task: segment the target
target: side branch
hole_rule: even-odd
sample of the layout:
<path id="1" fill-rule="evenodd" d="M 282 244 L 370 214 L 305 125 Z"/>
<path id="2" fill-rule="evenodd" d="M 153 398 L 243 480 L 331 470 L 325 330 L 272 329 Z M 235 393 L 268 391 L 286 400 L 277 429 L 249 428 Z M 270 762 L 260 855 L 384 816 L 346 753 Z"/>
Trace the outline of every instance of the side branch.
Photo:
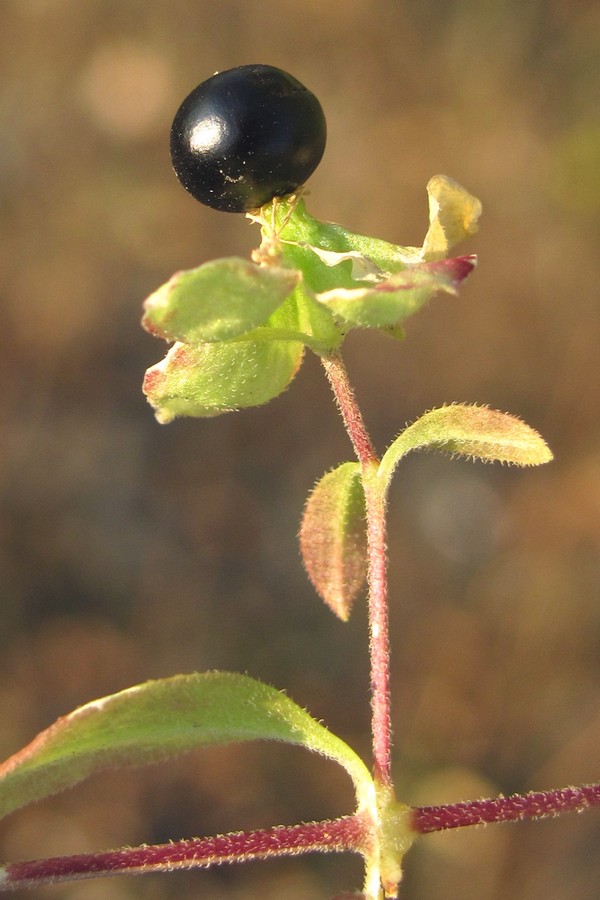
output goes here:
<path id="1" fill-rule="evenodd" d="M 218 864 L 296 855 L 312 852 L 347 852 L 366 853 L 369 847 L 369 823 L 364 816 L 359 814 L 319 822 L 277 827 L 249 832 L 240 832 L 165 844 L 70 856 L 58 857 L 8 864 L 0 868 L 0 893 L 54 883 L 124 874 L 136 874 L 196 868 L 205 868 Z"/>
<path id="2" fill-rule="evenodd" d="M 457 803 L 448 805 L 416 808 L 412 812 L 412 826 L 418 833 L 429 833 L 448 829 L 488 823 L 518 821 L 556 816 L 569 811 L 580 812 L 590 807 L 600 805 L 600 784 L 571 788 L 491 799 Z"/>

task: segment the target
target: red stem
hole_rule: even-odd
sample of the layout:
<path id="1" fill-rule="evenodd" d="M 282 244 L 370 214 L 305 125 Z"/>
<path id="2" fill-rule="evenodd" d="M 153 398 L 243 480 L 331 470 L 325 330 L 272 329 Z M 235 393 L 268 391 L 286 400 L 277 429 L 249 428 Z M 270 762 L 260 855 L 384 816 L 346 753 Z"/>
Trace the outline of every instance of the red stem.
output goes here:
<path id="1" fill-rule="evenodd" d="M 418 833 L 425 833 L 486 823 L 516 821 L 548 817 L 571 811 L 582 811 L 592 806 L 600 805 L 600 784 L 518 795 L 446 805 L 416 808 L 412 812 L 412 826 Z"/>
<path id="2" fill-rule="evenodd" d="M 367 431 L 343 362 L 340 354 L 327 357 L 320 357 L 343 419 L 346 429 L 354 448 L 357 457 L 363 466 L 374 463 L 378 463 L 378 459 Z"/>
<path id="3" fill-rule="evenodd" d="M 105 852 L 76 855 L 13 863 L 0 868 L 0 893 L 46 884 L 121 874 L 134 874 L 204 867 L 225 863 L 295 855 L 311 852 L 364 852 L 368 851 L 370 823 L 358 814 L 332 820 L 288 826 L 283 826 L 243 833 L 239 832 L 160 845 L 137 847 Z"/>
<path id="4" fill-rule="evenodd" d="M 388 609 L 385 498 L 372 481 L 364 479 L 366 504 L 369 565 L 368 573 L 369 591 L 369 618 L 370 636 L 372 731 L 375 780 L 384 785 L 391 786 L 391 710 L 390 687 L 390 655 Z"/>
<path id="5" fill-rule="evenodd" d="M 385 488 L 377 482 L 378 459 L 367 431 L 344 365 L 340 355 L 322 358 L 322 362 L 349 436 L 362 469 L 366 506 L 368 549 L 369 619 L 370 636 L 372 735 L 375 780 L 382 784 L 391 787 L 391 717 L 389 684 L 390 660 L 387 576 Z"/>

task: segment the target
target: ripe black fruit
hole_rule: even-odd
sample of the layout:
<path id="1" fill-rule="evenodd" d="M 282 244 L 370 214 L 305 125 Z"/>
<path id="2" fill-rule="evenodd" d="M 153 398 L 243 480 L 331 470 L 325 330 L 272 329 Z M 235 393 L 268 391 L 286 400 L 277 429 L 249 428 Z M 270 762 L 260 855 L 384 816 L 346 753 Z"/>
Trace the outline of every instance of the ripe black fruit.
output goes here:
<path id="1" fill-rule="evenodd" d="M 216 74 L 193 90 L 180 106 L 172 125 L 170 147 L 174 172 L 188 192 L 203 204 L 222 211 L 243 212 L 258 208 L 273 198 L 294 192 L 313 172 L 322 158 L 326 141 L 326 125 L 323 110 L 315 95 L 294 78 L 280 69 L 264 65 L 246 65 Z"/>

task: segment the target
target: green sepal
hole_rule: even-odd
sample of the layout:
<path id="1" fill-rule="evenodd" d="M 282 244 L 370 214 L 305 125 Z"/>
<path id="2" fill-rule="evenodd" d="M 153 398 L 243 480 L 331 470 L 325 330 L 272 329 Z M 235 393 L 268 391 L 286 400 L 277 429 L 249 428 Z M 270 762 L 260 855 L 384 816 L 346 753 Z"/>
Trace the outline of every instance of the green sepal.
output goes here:
<path id="1" fill-rule="evenodd" d="M 488 461 L 497 461 L 522 466 L 540 465 L 552 460 L 552 453 L 538 432 L 514 416 L 484 407 L 472 405 L 451 404 L 426 413 L 400 433 L 384 454 L 379 467 L 378 474 L 388 486 L 397 463 L 409 452 L 416 449 L 431 448 L 447 453 Z"/>
<path id="2" fill-rule="evenodd" d="M 443 258 L 453 244 L 475 232 L 481 208 L 479 201 L 446 176 L 437 176 L 428 183 L 430 225 L 422 248 L 396 246 L 386 241 L 353 233 L 341 226 L 316 220 L 297 197 L 277 198 L 249 217 L 262 225 L 263 242 L 251 261 L 235 258 L 217 260 L 178 274 L 146 301 L 143 325 L 151 332 L 175 343 L 164 360 L 147 371 L 143 389 L 162 423 L 179 416 L 210 416 L 236 409 L 259 405 L 282 393 L 294 376 L 302 358 L 303 344 L 324 357 L 337 351 L 349 329 L 360 327 L 378 328 L 400 340 L 404 334 L 400 324 L 439 290 L 453 293 L 475 265 L 475 257 Z"/>
<path id="3" fill-rule="evenodd" d="M 422 262 L 419 250 L 397 246 L 383 240 L 354 233 L 335 223 L 322 222 L 309 214 L 303 200 L 277 202 L 273 210 L 276 217 L 275 249 L 286 265 L 302 270 L 305 285 L 315 294 L 338 288 L 353 288 L 402 270 L 411 263 Z M 263 244 L 270 247 L 274 241 L 268 206 L 261 212 L 264 217 L 259 220 L 263 223 Z"/>
<path id="4" fill-rule="evenodd" d="M 474 268 L 475 256 L 446 259 L 452 245 L 476 232 L 481 206 L 479 201 L 451 179 L 440 175 L 431 179 L 427 186 L 429 205 L 429 227 L 422 248 L 395 245 L 383 240 L 354 233 L 339 225 L 320 221 L 309 214 L 303 201 L 297 197 L 277 198 L 252 217 L 262 225 L 263 241 L 256 259 L 277 260 L 285 266 L 303 271 L 303 287 L 331 312 L 345 331 L 353 327 L 392 328 L 392 335 L 398 336 L 398 324 L 417 311 L 439 290 L 456 293 L 458 285 Z"/>
<path id="5" fill-rule="evenodd" d="M 223 341 L 243 334 L 264 323 L 292 292 L 301 278 L 301 273 L 292 269 L 275 266 L 261 266 L 249 260 L 233 257 L 208 262 L 195 269 L 179 272 L 145 301 L 142 324 L 149 332 L 167 340 L 190 343 Z"/>
<path id="6" fill-rule="evenodd" d="M 237 409 L 261 405 L 283 392 L 293 379 L 300 365 L 304 346 L 299 342 L 279 340 L 246 340 L 238 342 L 191 344 L 175 343 L 163 360 L 146 371 L 143 390 L 154 409 L 157 420 L 164 424 L 179 416 L 208 417 Z"/>
<path id="7" fill-rule="evenodd" d="M 299 284 L 292 293 L 264 324 L 244 335 L 244 339 L 253 340 L 278 340 L 299 341 L 319 355 L 330 355 L 339 348 L 343 340 L 344 332 L 335 321 L 333 315 L 314 299 L 312 295 L 304 289 L 303 284 Z"/>
<path id="8" fill-rule="evenodd" d="M 439 290 L 456 296 L 458 283 L 471 271 L 475 264 L 473 257 L 461 257 L 437 263 L 425 263 L 410 267 L 372 286 L 350 289 L 336 289 L 320 294 L 317 299 L 340 319 L 352 326 L 374 328 L 396 328 L 407 318 L 415 313 Z"/>
<path id="9" fill-rule="evenodd" d="M 347 771 L 354 783 L 359 807 L 373 805 L 374 784 L 365 765 L 350 747 L 320 724 L 284 694 L 269 686 L 243 675 L 223 671 L 184 675 L 148 682 L 92 702 L 59 719 L 30 743 L 0 766 L 0 816 L 74 785 L 93 774 L 111 768 L 152 763 L 201 747 L 254 740 L 273 740 L 301 746 L 335 761 Z"/>
<path id="10" fill-rule="evenodd" d="M 452 179 L 444 175 L 435 175 L 427 184 L 429 211 L 429 227 L 422 247 L 396 245 L 380 239 L 352 232 L 338 224 L 320 221 L 309 214 L 303 201 L 296 198 L 279 198 L 264 207 L 259 216 L 249 215 L 263 226 L 263 253 L 264 257 L 279 255 L 292 267 L 302 269 L 306 283 L 316 294 L 338 287 L 350 287 L 357 282 L 374 280 L 394 274 L 412 265 L 447 258 L 450 248 L 477 232 L 482 207 L 480 201 Z"/>
<path id="11" fill-rule="evenodd" d="M 310 579 L 318 593 L 331 610 L 344 621 L 348 619 L 353 601 L 365 583 L 367 570 L 367 549 L 365 515 L 365 501 L 360 464 L 348 461 L 324 475 L 310 494 L 305 507 L 300 532 L 300 544 L 303 561 Z"/>

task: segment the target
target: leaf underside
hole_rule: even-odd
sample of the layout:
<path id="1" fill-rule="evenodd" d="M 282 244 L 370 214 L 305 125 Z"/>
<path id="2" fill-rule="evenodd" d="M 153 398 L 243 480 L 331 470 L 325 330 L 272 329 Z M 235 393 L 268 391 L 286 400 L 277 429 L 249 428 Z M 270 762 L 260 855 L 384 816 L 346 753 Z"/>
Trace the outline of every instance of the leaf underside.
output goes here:
<path id="1" fill-rule="evenodd" d="M 144 391 L 155 410 L 156 418 L 162 423 L 167 423 L 179 416 L 208 417 L 232 410 L 260 405 L 277 396 L 286 389 L 296 374 L 303 355 L 302 343 L 272 340 L 190 345 L 175 343 L 164 360 L 147 370 L 144 381 Z"/>
<path id="2" fill-rule="evenodd" d="M 362 484 L 359 463 L 348 462 L 327 473 L 317 484 L 307 501 L 300 530 L 300 544 L 303 561 L 311 581 L 324 602 L 344 621 L 348 619 L 353 601 L 365 583 L 367 567 L 367 557 L 364 490 Z"/>

